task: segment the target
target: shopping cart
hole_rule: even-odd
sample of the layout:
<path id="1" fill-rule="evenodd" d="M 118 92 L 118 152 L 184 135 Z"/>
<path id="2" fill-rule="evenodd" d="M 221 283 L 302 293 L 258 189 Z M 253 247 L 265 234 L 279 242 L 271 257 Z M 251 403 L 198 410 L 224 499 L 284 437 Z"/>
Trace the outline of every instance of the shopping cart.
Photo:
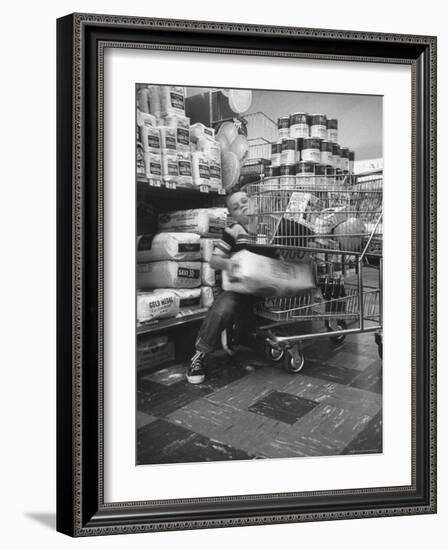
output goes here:
<path id="1" fill-rule="evenodd" d="M 315 262 L 318 280 L 317 289 L 305 295 L 266 299 L 255 306 L 255 313 L 262 321 L 257 331 L 264 341 L 267 356 L 276 361 L 283 360 L 288 372 L 300 372 L 305 362 L 302 345 L 305 340 L 329 336 L 335 345 L 341 343 L 347 335 L 373 331 L 381 358 L 382 351 L 382 176 L 378 176 L 367 186 L 347 185 L 347 176 L 317 176 L 307 175 L 264 178 L 259 182 L 244 186 L 249 198 L 249 233 L 253 244 L 264 247 L 273 247 L 284 252 L 293 250 L 301 259 Z M 373 281 L 365 282 L 366 272 L 372 278 L 373 269 Z"/>

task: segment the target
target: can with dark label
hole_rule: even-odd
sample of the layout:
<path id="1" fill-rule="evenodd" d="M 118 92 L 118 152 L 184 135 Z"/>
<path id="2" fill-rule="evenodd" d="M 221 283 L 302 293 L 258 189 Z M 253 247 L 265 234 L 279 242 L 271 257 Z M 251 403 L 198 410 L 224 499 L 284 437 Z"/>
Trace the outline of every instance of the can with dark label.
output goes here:
<path id="1" fill-rule="evenodd" d="M 281 162 L 281 157 L 282 141 L 280 140 L 275 142 L 271 143 L 271 162 L 273 166 L 280 166 Z"/>
<path id="2" fill-rule="evenodd" d="M 314 163 L 305 161 L 301 161 L 296 164 L 295 171 L 296 174 L 299 175 L 303 174 L 312 175 L 314 174 L 314 169 L 316 165 Z"/>
<path id="3" fill-rule="evenodd" d="M 333 166 L 336 169 L 341 168 L 341 164 L 340 147 L 337 143 L 333 143 L 332 146 Z"/>
<path id="4" fill-rule="evenodd" d="M 309 130 L 308 117 L 307 113 L 302 112 L 298 112 L 290 115 L 289 120 L 289 136 L 292 138 L 303 138 L 309 136 Z"/>
<path id="5" fill-rule="evenodd" d="M 282 139 L 281 158 L 281 165 L 286 165 L 295 164 L 296 158 L 296 140 L 292 138 Z"/>
<path id="6" fill-rule="evenodd" d="M 326 166 L 322 164 L 317 164 L 314 166 L 315 180 L 316 185 L 320 185 L 321 186 L 325 184 L 326 180 Z"/>
<path id="7" fill-rule="evenodd" d="M 327 139 L 327 120 L 326 115 L 322 114 L 310 114 L 310 136 L 325 140 Z"/>
<path id="8" fill-rule="evenodd" d="M 279 117 L 278 120 L 277 124 L 278 128 L 278 135 L 279 139 L 284 139 L 289 137 L 289 116 L 285 116 L 283 117 Z"/>
<path id="9" fill-rule="evenodd" d="M 297 182 L 301 185 L 314 185 L 314 170 L 315 164 L 311 162 L 301 161 L 296 164 L 296 174 Z"/>
<path id="10" fill-rule="evenodd" d="M 349 169 L 349 148 L 345 147 L 341 147 L 341 168 L 343 171 L 348 173 Z"/>
<path id="11" fill-rule="evenodd" d="M 296 166 L 293 162 L 293 164 L 282 164 L 280 167 L 280 182 L 279 189 L 289 189 L 293 188 L 295 181 L 295 174 Z"/>
<path id="12" fill-rule="evenodd" d="M 276 177 L 280 176 L 280 166 L 275 166 L 271 165 L 266 167 L 265 177 L 267 178 L 272 177 Z"/>
<path id="13" fill-rule="evenodd" d="M 326 179 L 326 184 L 329 185 L 334 185 L 335 183 L 335 176 L 334 178 L 335 173 L 335 169 L 331 166 L 327 166 L 325 167 Z"/>
<path id="14" fill-rule="evenodd" d="M 271 166 L 273 165 L 265 167 L 265 179 L 263 182 L 263 190 L 275 190 L 279 188 L 280 166 Z"/>
<path id="15" fill-rule="evenodd" d="M 349 150 L 349 171 L 352 173 L 354 173 L 354 169 L 355 153 L 354 151 Z"/>
<path id="16" fill-rule="evenodd" d="M 304 138 L 298 137 L 300 138 L 296 138 L 296 162 L 300 162 L 302 159 L 303 142 Z"/>
<path id="17" fill-rule="evenodd" d="M 325 140 L 321 140 L 321 157 L 320 161 L 322 165 L 328 166 L 332 166 L 333 160 L 332 150 L 333 151 L 332 145 L 329 141 Z"/>
<path id="18" fill-rule="evenodd" d="M 318 138 L 313 138 L 304 138 L 303 143 L 303 147 L 301 157 L 302 160 L 305 161 L 317 163 L 320 163 L 321 150 L 320 149 L 321 140 Z"/>
<path id="19" fill-rule="evenodd" d="M 338 141 L 338 120 L 336 119 L 328 119 L 327 122 L 327 137 L 328 141 L 335 143 L 339 142 Z"/>

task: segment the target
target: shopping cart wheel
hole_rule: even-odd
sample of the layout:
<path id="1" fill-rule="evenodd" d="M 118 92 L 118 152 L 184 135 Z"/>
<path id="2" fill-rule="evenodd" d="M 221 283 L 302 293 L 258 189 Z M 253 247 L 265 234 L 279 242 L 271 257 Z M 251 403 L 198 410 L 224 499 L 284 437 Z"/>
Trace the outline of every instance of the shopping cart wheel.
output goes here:
<path id="1" fill-rule="evenodd" d="M 284 359 L 284 367 L 287 373 L 295 374 L 301 371 L 303 367 L 305 362 L 305 358 L 302 352 L 296 350 L 293 355 L 291 352 L 286 353 Z"/>
<path id="2" fill-rule="evenodd" d="M 382 340 L 382 333 L 380 332 L 376 332 L 375 335 L 375 342 L 377 345 L 379 357 L 382 359 L 382 347 L 383 349 Z"/>
<path id="3" fill-rule="evenodd" d="M 345 330 L 347 329 L 347 324 L 342 318 L 333 322 L 327 320 L 325 323 L 326 328 L 328 332 L 332 332 L 336 331 Z M 340 335 L 330 336 L 331 341 L 334 345 L 338 345 L 343 343 L 346 337 L 346 334 L 338 334 Z"/>
<path id="4" fill-rule="evenodd" d="M 266 358 L 273 361 L 277 362 L 282 360 L 284 356 L 285 352 L 285 350 L 284 349 L 276 348 L 267 343 L 266 344 L 264 350 Z"/>

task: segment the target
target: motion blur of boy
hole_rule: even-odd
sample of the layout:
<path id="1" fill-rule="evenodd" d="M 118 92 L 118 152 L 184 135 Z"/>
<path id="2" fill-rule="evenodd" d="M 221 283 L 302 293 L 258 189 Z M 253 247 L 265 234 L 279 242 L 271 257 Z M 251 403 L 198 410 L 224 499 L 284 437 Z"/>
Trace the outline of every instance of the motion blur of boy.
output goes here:
<path id="1" fill-rule="evenodd" d="M 239 313 L 248 312 L 253 307 L 254 297 L 250 295 L 245 295 L 230 291 L 222 291 L 218 296 L 206 315 L 198 334 L 195 345 L 196 351 L 192 358 L 186 374 L 187 380 L 193 384 L 201 384 L 205 378 L 204 363 L 206 356 L 216 350 L 222 331 L 229 326 Z M 227 198 L 227 208 L 235 223 L 229 227 L 225 228 L 221 238 L 215 246 L 210 263 L 211 267 L 216 270 L 227 270 L 230 280 L 232 280 L 232 255 L 240 250 L 249 248 L 249 237 L 246 227 L 248 223 L 248 198 L 245 192 L 236 192 Z"/>

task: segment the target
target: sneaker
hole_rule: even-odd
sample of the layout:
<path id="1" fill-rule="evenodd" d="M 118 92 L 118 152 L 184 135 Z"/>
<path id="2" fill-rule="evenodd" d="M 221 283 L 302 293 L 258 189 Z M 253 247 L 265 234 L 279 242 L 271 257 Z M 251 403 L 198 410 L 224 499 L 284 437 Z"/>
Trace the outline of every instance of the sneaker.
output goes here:
<path id="1" fill-rule="evenodd" d="M 186 374 L 186 378 L 190 384 L 200 384 L 204 382 L 205 378 L 205 373 L 203 367 L 205 357 L 203 353 L 198 350 L 191 359 L 189 367 Z"/>

